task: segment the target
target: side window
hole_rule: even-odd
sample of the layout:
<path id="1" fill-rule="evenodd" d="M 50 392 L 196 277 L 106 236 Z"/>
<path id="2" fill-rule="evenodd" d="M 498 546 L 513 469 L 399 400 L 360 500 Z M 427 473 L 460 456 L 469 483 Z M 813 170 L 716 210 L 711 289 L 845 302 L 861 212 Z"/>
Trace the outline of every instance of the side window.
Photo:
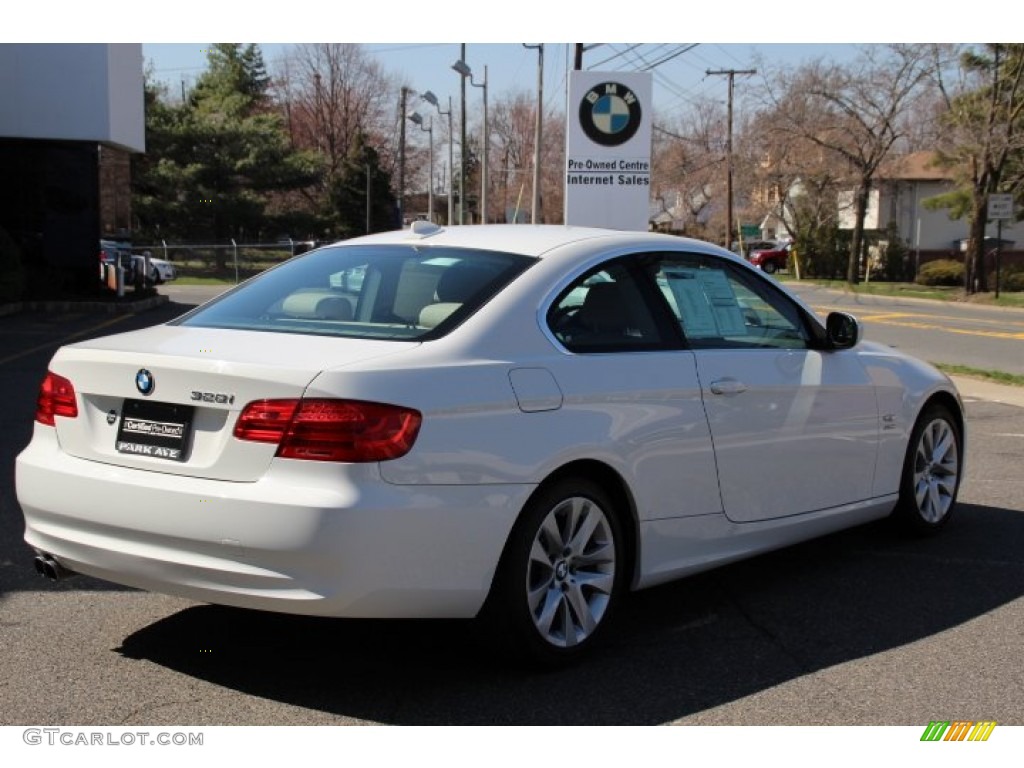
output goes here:
<path id="1" fill-rule="evenodd" d="M 607 263 L 589 272 L 562 292 L 547 314 L 547 323 L 553 335 L 568 349 L 575 352 L 603 352 L 651 350 L 663 348 L 665 341 L 634 275 L 622 260 Z"/>
<path id="2" fill-rule="evenodd" d="M 723 348 L 806 348 L 809 344 L 809 337 L 798 308 L 782 295 L 722 261 L 700 257 L 667 257 L 662 262 L 656 277 L 658 285 L 680 324 L 689 346 L 696 349 Z"/>

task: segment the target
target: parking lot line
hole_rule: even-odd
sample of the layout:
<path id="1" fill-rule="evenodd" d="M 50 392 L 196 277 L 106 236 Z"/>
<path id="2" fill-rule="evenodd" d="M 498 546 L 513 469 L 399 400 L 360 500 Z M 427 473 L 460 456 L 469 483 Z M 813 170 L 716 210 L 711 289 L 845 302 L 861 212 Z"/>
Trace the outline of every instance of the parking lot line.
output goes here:
<path id="1" fill-rule="evenodd" d="M 126 314 L 122 314 L 109 319 L 90 327 L 76 332 L 60 339 L 40 344 L 28 349 L 17 352 L 4 358 L 0 358 L 0 366 L 18 359 L 35 353 L 46 348 L 51 347 L 57 348 L 74 340 L 79 337 L 101 330 L 125 319 L 132 315 Z"/>

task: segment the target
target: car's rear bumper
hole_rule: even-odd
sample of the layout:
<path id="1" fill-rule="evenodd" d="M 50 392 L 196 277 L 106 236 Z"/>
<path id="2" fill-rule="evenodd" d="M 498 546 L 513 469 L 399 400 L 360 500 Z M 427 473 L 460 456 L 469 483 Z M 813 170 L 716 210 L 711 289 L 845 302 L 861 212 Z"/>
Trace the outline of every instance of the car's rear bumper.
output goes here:
<path id="1" fill-rule="evenodd" d="M 220 604 L 298 614 L 357 617 L 469 617 L 476 614 L 485 599 L 507 535 L 533 487 L 525 485 L 452 486 L 397 486 L 381 481 L 377 465 L 334 465 L 276 459 L 262 480 L 250 483 L 228 482 L 140 471 L 70 457 L 60 450 L 53 430 L 36 428 L 36 436 L 16 461 L 16 492 L 26 520 L 25 541 L 38 551 L 52 556 L 66 568 L 120 584 Z"/>

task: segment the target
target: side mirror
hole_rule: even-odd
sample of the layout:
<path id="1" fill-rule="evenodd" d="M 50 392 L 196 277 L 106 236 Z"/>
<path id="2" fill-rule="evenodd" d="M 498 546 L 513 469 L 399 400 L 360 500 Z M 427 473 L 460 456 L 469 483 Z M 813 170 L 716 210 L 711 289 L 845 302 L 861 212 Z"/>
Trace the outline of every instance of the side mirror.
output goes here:
<path id="1" fill-rule="evenodd" d="M 832 312 L 827 316 L 826 325 L 827 337 L 833 349 L 847 349 L 856 345 L 861 337 L 861 327 L 859 322 L 853 315 L 843 312 Z"/>

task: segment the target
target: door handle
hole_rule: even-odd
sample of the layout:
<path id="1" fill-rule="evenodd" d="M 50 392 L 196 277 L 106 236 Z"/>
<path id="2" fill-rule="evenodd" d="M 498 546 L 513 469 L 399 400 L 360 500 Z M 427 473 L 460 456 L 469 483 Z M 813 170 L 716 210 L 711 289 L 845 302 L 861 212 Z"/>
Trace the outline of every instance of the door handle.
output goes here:
<path id="1" fill-rule="evenodd" d="M 713 394 L 720 395 L 736 395 L 745 392 L 747 388 L 745 384 L 738 380 L 731 378 L 724 378 L 711 382 L 710 389 Z"/>

